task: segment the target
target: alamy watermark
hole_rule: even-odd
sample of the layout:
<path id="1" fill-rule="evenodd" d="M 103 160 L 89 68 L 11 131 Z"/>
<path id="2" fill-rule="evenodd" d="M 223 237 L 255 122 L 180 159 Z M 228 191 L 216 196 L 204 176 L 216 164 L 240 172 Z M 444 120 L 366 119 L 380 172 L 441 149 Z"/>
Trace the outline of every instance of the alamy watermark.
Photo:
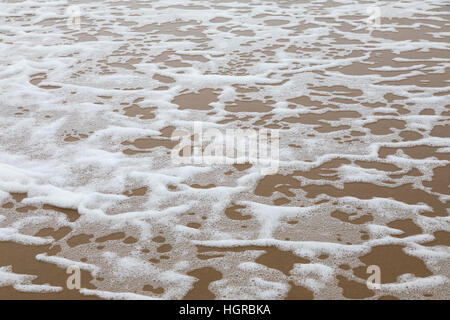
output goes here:
<path id="1" fill-rule="evenodd" d="M 193 131 L 182 129 L 175 130 L 172 134 L 172 140 L 179 140 L 179 142 L 172 150 L 171 158 L 174 164 L 204 164 L 208 165 L 241 164 L 247 163 L 260 165 L 262 174 L 274 174 L 278 172 L 279 166 L 279 131 L 274 129 L 226 129 L 224 132 L 216 128 L 212 128 L 204 129 L 201 122 L 194 122 Z"/>
<path id="2" fill-rule="evenodd" d="M 380 29 L 381 25 L 381 8 L 377 6 L 371 6 L 366 9 L 366 13 L 370 16 L 367 19 L 367 26 L 370 31 Z"/>
<path id="3" fill-rule="evenodd" d="M 66 24 L 68 29 L 73 30 L 81 30 L 81 9 L 79 6 L 75 5 L 70 5 L 72 6 L 67 7 L 65 11 L 65 16 L 66 14 L 67 18 Z"/>
<path id="4" fill-rule="evenodd" d="M 80 290 L 81 286 L 81 271 L 79 267 L 77 266 L 72 265 L 67 268 L 66 273 L 71 275 L 67 278 L 66 285 L 69 290 Z"/>

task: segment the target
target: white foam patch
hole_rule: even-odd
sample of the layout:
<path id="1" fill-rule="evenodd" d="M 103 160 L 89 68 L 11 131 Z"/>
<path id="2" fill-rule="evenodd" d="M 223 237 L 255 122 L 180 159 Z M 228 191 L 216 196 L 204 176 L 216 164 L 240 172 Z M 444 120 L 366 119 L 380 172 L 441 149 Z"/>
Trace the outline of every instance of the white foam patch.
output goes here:
<path id="1" fill-rule="evenodd" d="M 114 229 L 136 227 L 137 246 L 123 253 L 120 246 L 88 264 L 64 258 L 92 254 L 91 249 L 62 247 L 61 256 L 38 255 L 36 259 L 65 267 L 76 265 L 88 272 L 113 274 L 103 282 L 113 286 L 114 277 L 129 279 L 135 286 L 103 290 L 82 290 L 83 294 L 110 299 L 139 299 L 147 296 L 123 291 L 139 291 L 138 277 L 150 274 L 165 286 L 164 298 L 181 298 L 196 279 L 185 275 L 200 260 L 190 261 L 187 257 L 155 267 L 138 254 L 136 248 L 145 248 L 157 227 L 172 235 L 174 243 L 190 255 L 195 244 L 218 247 L 274 246 L 311 259 L 325 252 L 333 259 L 353 258 L 369 252 L 372 246 L 383 244 L 405 244 L 430 265 L 446 257 L 446 246 L 426 248 L 423 244 L 434 239 L 432 233 L 448 229 L 448 217 L 422 217 L 423 213 L 434 209 L 422 201 L 411 204 L 386 197 L 368 199 L 346 196 L 338 198 L 322 194 L 313 199 L 304 194 L 309 185 L 342 189 L 346 183 L 370 183 L 377 187 L 389 188 L 411 183 L 412 187 L 438 199 L 445 207 L 450 197 L 422 183 L 432 181 L 435 168 L 448 165 L 449 138 L 432 136 L 433 127 L 448 124 L 449 81 L 444 77 L 450 63 L 445 53 L 449 51 L 442 1 L 432 0 L 385 3 L 342 0 L 331 2 L 261 1 L 218 3 L 210 1 L 163 0 L 148 2 L 127 2 L 79 3 L 81 18 L 80 30 L 67 29 L 66 1 L 0 2 L 0 104 L 0 204 L 11 201 L 10 193 L 28 193 L 21 205 L 47 205 L 77 210 L 81 217 L 70 225 L 75 235 L 85 228 Z M 256 196 L 253 192 L 263 177 L 257 165 L 243 171 L 220 165 L 176 165 L 171 161 L 170 149 L 163 146 L 149 147 L 139 139 L 153 138 L 168 141 L 161 133 L 163 128 L 190 129 L 195 120 L 207 128 L 280 127 L 280 174 L 290 174 L 296 170 L 309 172 L 335 159 L 352 162 L 319 174 L 334 180 L 297 177 L 301 187 L 291 191 L 290 202 L 282 206 L 272 206 L 275 197 Z M 325 230 L 332 209 L 346 205 L 372 215 L 374 220 L 358 227 L 369 232 L 371 240 L 355 245 L 336 243 L 335 228 L 322 231 L 325 241 L 284 241 L 275 239 L 286 218 L 300 218 L 296 232 L 303 232 L 304 222 L 320 219 Z M 23 215 L 6 207 L 0 216 L 0 240 L 30 245 L 49 244 L 51 240 L 24 234 L 38 224 L 69 225 L 65 216 L 40 209 Z M 223 279 L 211 284 L 217 296 L 223 298 L 280 298 L 286 294 L 286 279 L 271 280 L 248 276 L 245 283 L 237 285 Z M 331 267 L 311 264 L 294 267 L 303 285 L 318 293 L 330 279 Z M 215 89 L 217 96 L 209 105 L 211 110 L 181 109 L 174 98 L 187 93 L 199 93 L 203 89 Z M 400 234 L 382 223 L 410 217 L 425 233 L 400 239 L 392 236 Z M 262 101 L 270 107 L 268 112 L 235 112 L 228 109 L 235 101 Z M 255 220 L 235 222 L 225 216 L 223 211 L 234 204 L 245 206 L 244 213 L 252 215 Z M 377 30 L 368 31 L 367 8 L 374 5 L 381 8 L 381 24 Z M 402 170 L 394 172 L 363 168 L 355 160 L 397 165 Z M 370 125 L 380 120 L 397 120 L 387 133 L 376 134 Z M 199 230 L 185 227 L 188 212 L 204 219 Z M 53 287 L 38 287 L 18 282 L 22 291 L 53 291 Z M 148 187 L 144 196 L 128 197 L 123 194 L 136 187 Z M 283 119 L 290 117 L 308 120 L 310 115 L 321 123 L 288 123 Z M 327 118 L 334 111 L 353 112 L 354 118 Z M 393 174 L 406 173 L 415 167 L 424 175 L 390 178 Z M 131 116 L 129 107 L 151 113 L 151 117 Z M 415 156 L 398 148 L 429 147 Z M 420 135 L 413 141 L 407 141 L 400 134 L 411 130 Z M 301 96 L 309 97 L 314 103 L 295 103 L 290 101 Z M 418 287 L 428 287 L 427 281 L 408 279 Z M 257 267 L 250 262 L 239 265 L 245 271 Z M 384 157 L 379 154 L 386 148 L 399 149 Z M 195 184 L 216 186 L 208 189 L 194 188 Z M 175 81 L 157 80 L 157 73 Z M 433 115 L 420 114 L 424 109 L 432 109 Z M 3 271 L 5 278 L 22 279 Z M 350 226 L 341 232 L 352 237 Z M 218 268 L 230 265 L 219 259 Z M 409 290 L 404 283 L 394 289 Z M 401 97 L 388 102 L 389 94 Z M 323 199 L 330 202 L 313 205 Z M 199 108 L 204 98 L 197 98 Z M 287 186 L 275 185 L 278 191 Z M 367 103 L 380 103 L 368 108 Z"/>
<path id="2" fill-rule="evenodd" d="M 75 261 L 61 257 L 55 256 L 48 256 L 47 254 L 44 253 L 36 255 L 36 260 L 54 264 L 62 268 L 77 267 L 83 270 L 85 270 L 90 272 L 94 275 L 98 272 L 99 268 L 95 265 L 81 262 Z"/>
<path id="3" fill-rule="evenodd" d="M 17 284 L 13 287 L 17 290 L 22 292 L 41 293 L 51 293 L 60 292 L 64 289 L 62 287 L 46 285 L 37 285 L 31 284 L 33 285 L 25 284 Z"/>
<path id="4" fill-rule="evenodd" d="M 257 219 L 261 225 L 260 230 L 260 238 L 265 239 L 263 238 L 271 239 L 274 231 L 278 226 L 281 218 L 288 217 L 298 217 L 307 216 L 313 214 L 317 211 L 317 206 L 307 207 L 308 208 L 290 207 L 271 206 L 253 202 L 243 201 L 240 203 L 249 207 L 252 214 L 256 215 Z"/>
<path id="5" fill-rule="evenodd" d="M 240 285 L 234 284 L 227 280 L 219 280 L 211 284 L 211 289 L 219 293 L 219 299 L 228 299 L 231 297 L 238 297 L 238 299 L 247 299 L 249 298 L 254 299 L 267 300 L 280 299 L 285 296 L 289 289 L 288 285 L 278 282 L 268 281 L 258 277 L 251 277 L 247 282 Z"/>
<path id="6" fill-rule="evenodd" d="M 334 268 L 321 264 L 295 264 L 293 269 L 291 273 L 295 278 L 299 285 L 302 285 L 310 289 L 314 292 L 317 293 L 326 288 L 328 284 L 333 280 L 335 273 Z"/>
<path id="7" fill-rule="evenodd" d="M 330 256 L 343 257 L 360 253 L 366 253 L 370 250 L 370 246 L 362 245 L 345 245 L 336 243 L 326 242 L 302 241 L 285 241 L 273 239 L 243 240 L 225 239 L 224 240 L 212 241 L 194 241 L 195 245 L 200 245 L 223 248 L 237 248 L 243 246 L 275 246 L 282 250 L 291 250 L 300 256 L 309 257 L 316 257 L 318 253 L 324 253 L 332 255 Z"/>
<path id="8" fill-rule="evenodd" d="M 43 245 L 48 244 L 52 242 L 50 239 L 46 239 L 38 237 L 31 236 L 23 234 L 20 233 L 17 229 L 13 228 L 0 228 L 0 241 L 11 241 L 27 245 Z"/>
<path id="9" fill-rule="evenodd" d="M 391 292 L 396 293 L 402 293 L 404 294 L 413 293 L 418 290 L 430 289 L 443 286 L 443 287 L 448 286 L 449 282 L 449 278 L 442 276 L 430 276 L 432 277 L 420 278 L 413 278 L 408 280 L 407 282 L 390 284 L 382 284 L 380 288 L 388 290 Z"/>
<path id="10" fill-rule="evenodd" d="M 80 293 L 87 296 L 97 296 L 104 299 L 113 300 L 159 300 L 145 295 L 141 295 L 133 293 L 125 292 L 111 292 L 99 290 L 95 290 L 83 288 L 81 290 L 80 288 Z"/>

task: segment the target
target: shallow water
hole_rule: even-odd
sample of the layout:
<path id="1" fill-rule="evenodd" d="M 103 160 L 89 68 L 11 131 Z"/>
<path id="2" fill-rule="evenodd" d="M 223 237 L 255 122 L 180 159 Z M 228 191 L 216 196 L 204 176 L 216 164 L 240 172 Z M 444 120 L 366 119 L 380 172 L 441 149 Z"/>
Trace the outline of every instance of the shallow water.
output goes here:
<path id="1" fill-rule="evenodd" d="M 444 1 L 307 1 L 169 1 L 70 1 L 70 11 L 65 1 L 5 1 L 0 4 L 0 277 L 0 298 L 50 298 L 265 299 L 450 299 L 449 203 L 450 151 L 449 4 Z M 280 164 L 278 174 L 262 175 L 259 163 L 176 165 L 170 156 L 177 143 L 170 138 L 178 129 L 192 130 L 194 121 L 206 128 L 229 129 L 277 129 L 280 134 Z M 67 289 L 66 267 L 76 266 L 81 269 L 81 291 Z M 368 266 L 378 266 L 382 275 L 379 289 L 366 286 Z M 378 27 L 367 20 L 375 5 L 381 10 Z M 79 29 L 69 14 L 81 10 Z"/>

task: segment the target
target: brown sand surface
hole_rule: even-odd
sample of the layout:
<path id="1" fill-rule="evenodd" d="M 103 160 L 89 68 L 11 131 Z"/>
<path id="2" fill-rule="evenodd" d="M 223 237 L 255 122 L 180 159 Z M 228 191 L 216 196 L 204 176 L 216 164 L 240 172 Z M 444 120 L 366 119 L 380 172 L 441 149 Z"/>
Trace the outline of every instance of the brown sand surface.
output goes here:
<path id="1" fill-rule="evenodd" d="M 0 299 L 368 299 L 450 299 L 450 226 L 449 222 L 450 180 L 450 19 L 450 6 L 438 0 L 390 2 L 378 7 L 376 1 L 213 1 L 76 1 L 68 12 L 66 5 L 17 1 L 3 1 L 0 35 L 0 94 Z M 199 142 L 194 122 L 225 133 L 227 129 L 277 130 L 280 136 L 279 170 L 273 174 L 261 174 L 259 163 L 175 164 L 171 155 L 179 143 L 171 138 L 175 131 L 188 129 L 190 141 Z M 81 290 L 67 288 L 71 265 L 81 269 Z M 366 283 L 373 265 L 380 270 L 380 286 L 372 287 Z M 372 26 L 367 8 L 380 9 L 380 24 Z M 80 25 L 73 25 L 73 11 L 80 12 Z"/>

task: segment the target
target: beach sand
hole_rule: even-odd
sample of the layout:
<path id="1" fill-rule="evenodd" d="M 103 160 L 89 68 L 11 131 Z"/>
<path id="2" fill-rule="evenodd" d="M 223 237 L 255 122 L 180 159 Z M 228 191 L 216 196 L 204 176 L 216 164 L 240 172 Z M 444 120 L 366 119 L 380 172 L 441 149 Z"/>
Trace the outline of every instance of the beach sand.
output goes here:
<path id="1" fill-rule="evenodd" d="M 0 9 L 0 299 L 450 299 L 450 250 L 449 202 L 450 198 L 450 52 L 450 7 L 447 1 L 320 1 L 72 1 L 66 2 L 28 1 L 2 1 Z M 177 130 L 186 130 L 196 139 L 194 124 L 224 133 L 230 129 L 271 130 L 279 135 L 278 172 L 264 175 L 260 162 L 176 164 L 172 153 L 179 143 L 171 138 Z M 79 268 L 81 290 L 68 288 L 69 268 Z M 374 269 L 380 272 L 379 286 L 366 285 Z"/>

